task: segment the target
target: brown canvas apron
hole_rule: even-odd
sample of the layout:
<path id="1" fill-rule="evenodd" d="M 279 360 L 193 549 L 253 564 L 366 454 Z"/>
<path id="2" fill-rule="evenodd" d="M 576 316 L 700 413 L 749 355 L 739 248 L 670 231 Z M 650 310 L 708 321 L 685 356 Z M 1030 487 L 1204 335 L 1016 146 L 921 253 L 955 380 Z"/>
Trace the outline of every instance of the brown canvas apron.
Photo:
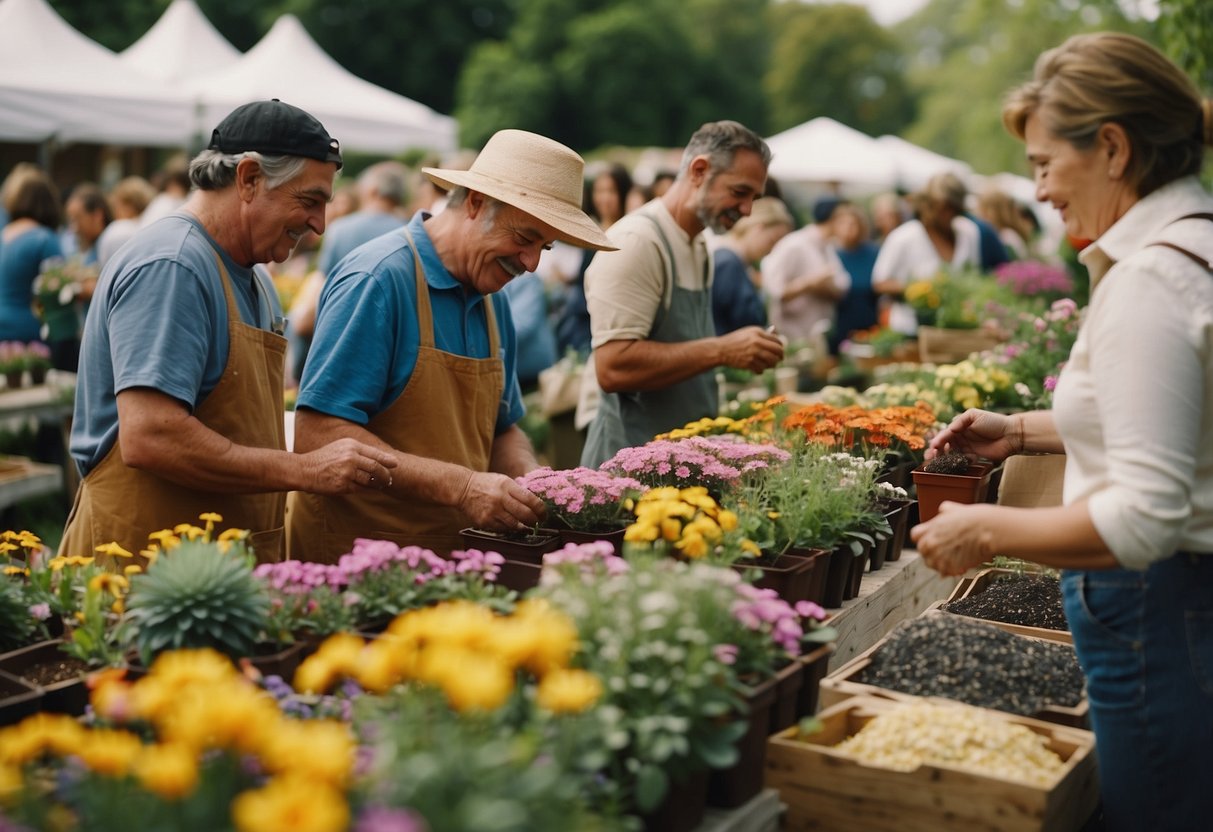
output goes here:
<path id="1" fill-rule="evenodd" d="M 283 558 L 285 494 L 280 492 L 252 494 L 200 491 L 175 483 L 153 473 L 128 467 L 123 461 L 120 442 L 116 442 L 104 459 L 86 476 L 79 487 L 59 551 L 63 555 L 92 555 L 96 546 L 115 541 L 134 553 L 146 547 L 149 533 L 185 522 L 200 524 L 199 514 L 217 511 L 223 518 L 220 528 L 240 528 L 252 531 L 251 544 L 260 562 L 275 562 Z M 215 256 L 223 286 L 228 315 L 229 356 L 219 383 L 193 413 L 204 425 L 238 445 L 286 450 L 282 395 L 286 338 L 242 322 L 225 266 L 216 251 Z"/>
<path id="2" fill-rule="evenodd" d="M 413 250 L 420 343 L 416 365 L 404 390 L 390 406 L 370 420 L 366 428 L 391 447 L 405 453 L 453 463 L 480 473 L 489 470 L 497 413 L 504 387 L 504 366 L 499 357 L 499 339 L 491 297 L 483 298 L 489 342 L 489 358 L 477 359 L 444 352 L 435 347 L 433 316 L 424 270 L 410 232 L 402 230 Z M 289 556 L 308 561 L 332 563 L 351 550 L 354 538 L 388 539 L 399 545 L 419 545 L 444 555 L 461 546 L 458 532 L 470 522 L 463 512 L 422 497 L 403 497 L 378 491 L 364 491 L 353 494 L 327 496 L 292 492 L 289 498 Z"/>

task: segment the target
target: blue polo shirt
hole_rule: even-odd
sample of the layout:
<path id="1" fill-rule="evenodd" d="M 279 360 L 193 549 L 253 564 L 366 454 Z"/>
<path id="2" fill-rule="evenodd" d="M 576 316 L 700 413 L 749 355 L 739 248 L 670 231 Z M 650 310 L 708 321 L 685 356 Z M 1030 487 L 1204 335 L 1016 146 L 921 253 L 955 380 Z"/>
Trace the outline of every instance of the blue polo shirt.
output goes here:
<path id="1" fill-rule="evenodd" d="M 402 233 L 383 235 L 363 245 L 342 260 L 334 274 L 328 276 L 319 301 L 315 331 L 296 405 L 363 425 L 390 406 L 404 390 L 416 364 L 420 343 L 413 253 Z M 483 295 L 465 288 L 444 268 L 425 229 L 420 213 L 408 225 L 418 247 L 433 310 L 436 349 L 470 358 L 488 358 L 489 345 Z M 508 302 L 500 293 L 487 296 L 494 307 L 506 380 L 496 419 L 496 433 L 501 434 L 524 415 L 516 370 L 517 340 Z"/>

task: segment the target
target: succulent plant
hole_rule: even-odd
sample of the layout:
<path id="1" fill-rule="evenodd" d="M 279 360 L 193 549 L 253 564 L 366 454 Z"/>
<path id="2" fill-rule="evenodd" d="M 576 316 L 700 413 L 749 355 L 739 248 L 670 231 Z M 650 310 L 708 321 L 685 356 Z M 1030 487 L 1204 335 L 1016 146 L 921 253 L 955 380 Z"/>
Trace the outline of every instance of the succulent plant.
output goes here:
<path id="1" fill-rule="evenodd" d="M 135 640 L 145 665 L 164 650 L 211 647 L 233 658 L 250 655 L 255 643 L 267 620 L 269 600 L 261 583 L 253 576 L 251 561 L 240 546 L 225 554 L 220 544 L 206 541 L 184 541 L 169 553 L 162 555 L 144 574 L 133 576 L 126 610 L 136 629 Z"/>
<path id="2" fill-rule="evenodd" d="M 925 463 L 922 470 L 929 473 L 948 474 L 965 474 L 970 466 L 970 461 L 963 453 L 951 452 L 939 455 Z"/>

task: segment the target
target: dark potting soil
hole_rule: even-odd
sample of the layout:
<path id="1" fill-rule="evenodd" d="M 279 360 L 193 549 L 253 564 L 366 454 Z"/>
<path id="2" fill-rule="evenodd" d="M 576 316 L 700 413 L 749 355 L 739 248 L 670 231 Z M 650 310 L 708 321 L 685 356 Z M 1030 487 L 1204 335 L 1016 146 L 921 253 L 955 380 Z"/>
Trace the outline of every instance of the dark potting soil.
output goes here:
<path id="1" fill-rule="evenodd" d="M 41 686 L 46 687 L 59 682 L 76 679 L 88 673 L 88 665 L 80 660 L 69 657 L 34 664 L 22 670 L 19 675 L 24 679 Z"/>
<path id="2" fill-rule="evenodd" d="M 953 615 L 939 614 L 909 620 L 893 631 L 887 642 L 872 654 L 870 663 L 854 680 L 917 696 L 940 696 L 973 705 L 1026 716 L 1037 714 L 1045 705 L 1076 706 L 1082 699 L 1084 679 L 1072 647 L 1039 641 L 1011 634 L 985 623 Z"/>
<path id="3" fill-rule="evenodd" d="M 1059 581 L 1054 577 L 1047 575 L 1008 575 L 995 580 L 982 591 L 946 604 L 940 608 L 948 612 L 982 619 L 1062 631 L 1069 629 L 1063 610 Z"/>

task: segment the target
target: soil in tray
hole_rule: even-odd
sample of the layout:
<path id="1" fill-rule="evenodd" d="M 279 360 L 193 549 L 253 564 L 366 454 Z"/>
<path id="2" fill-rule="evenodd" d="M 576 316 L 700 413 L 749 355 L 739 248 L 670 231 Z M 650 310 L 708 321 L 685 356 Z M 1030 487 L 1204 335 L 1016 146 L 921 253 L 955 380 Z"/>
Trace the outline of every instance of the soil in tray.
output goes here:
<path id="1" fill-rule="evenodd" d="M 947 612 L 988 620 L 1061 631 L 1069 629 L 1064 613 L 1058 579 L 1047 575 L 1010 575 L 995 580 L 982 591 L 943 605 L 942 609 Z"/>
<path id="2" fill-rule="evenodd" d="M 65 656 L 62 658 L 31 665 L 25 668 L 18 674 L 24 679 L 44 687 L 48 687 L 56 683 L 76 679 L 86 674 L 89 669 L 87 664 L 75 658 Z"/>
<path id="3" fill-rule="evenodd" d="M 871 662 L 853 681 L 919 696 L 939 696 L 978 706 L 1021 715 L 1036 715 L 1045 705 L 1076 706 L 1081 700 L 1085 681 L 1072 647 L 1016 636 L 989 624 L 949 615 L 930 615 L 906 622 L 893 631 L 886 643 L 872 653 Z"/>

